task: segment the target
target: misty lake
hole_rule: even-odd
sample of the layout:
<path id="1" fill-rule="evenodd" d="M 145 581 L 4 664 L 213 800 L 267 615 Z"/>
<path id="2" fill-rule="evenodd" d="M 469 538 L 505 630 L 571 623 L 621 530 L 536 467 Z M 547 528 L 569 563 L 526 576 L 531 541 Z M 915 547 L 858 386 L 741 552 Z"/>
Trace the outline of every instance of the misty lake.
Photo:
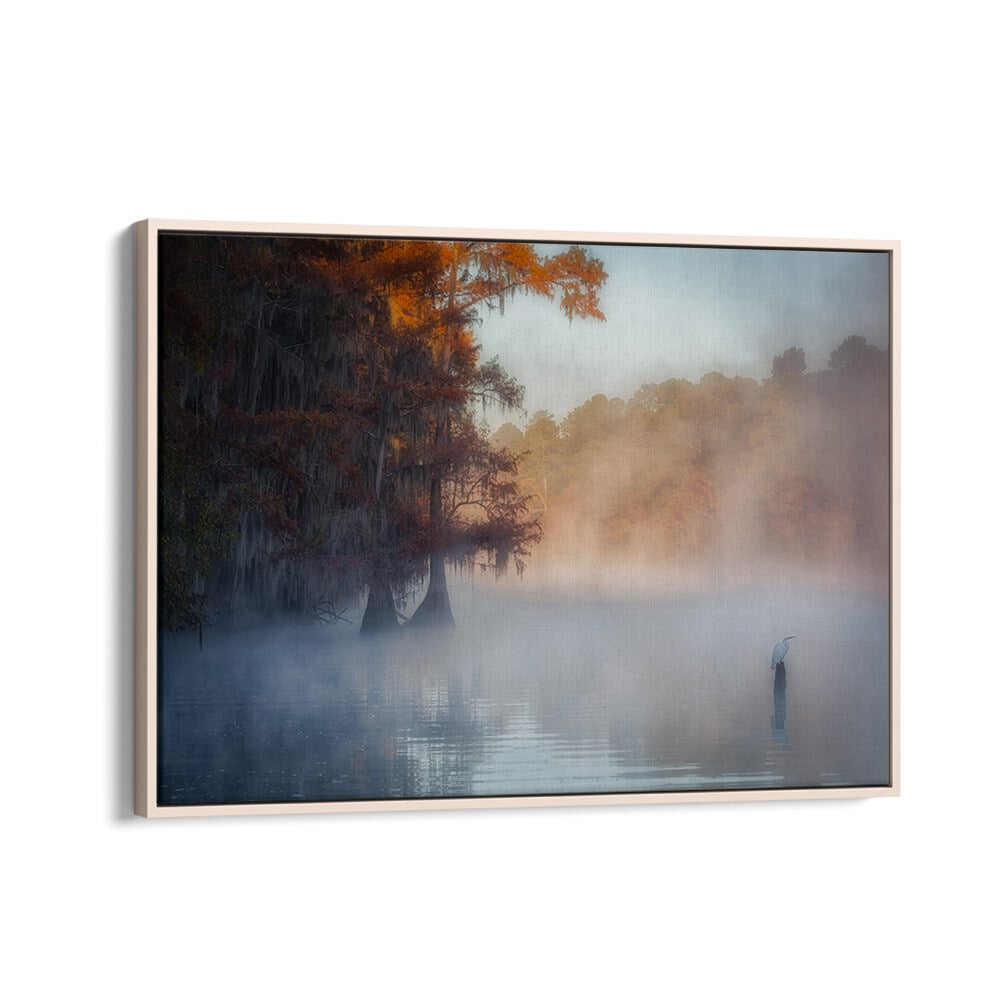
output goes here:
<path id="1" fill-rule="evenodd" d="M 206 629 L 202 649 L 194 634 L 161 635 L 159 681 L 159 801 L 161 805 L 645 791 L 877 785 L 889 783 L 889 684 L 888 611 L 884 597 L 836 587 L 805 586 L 556 598 L 523 590 L 516 581 L 500 585 L 454 578 L 450 583 L 457 630 L 407 630 L 386 639 L 360 639 L 353 624 L 317 624 L 246 630 Z M 769 668 L 774 641 L 794 633 L 783 676 Z"/>

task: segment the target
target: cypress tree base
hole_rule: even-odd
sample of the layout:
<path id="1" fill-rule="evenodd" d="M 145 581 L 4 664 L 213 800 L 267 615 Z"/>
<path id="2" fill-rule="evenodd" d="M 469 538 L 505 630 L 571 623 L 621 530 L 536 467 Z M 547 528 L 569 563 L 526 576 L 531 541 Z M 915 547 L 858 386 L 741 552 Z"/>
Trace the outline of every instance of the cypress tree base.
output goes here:
<path id="1" fill-rule="evenodd" d="M 370 635 L 376 633 L 382 633 L 399 628 L 399 624 L 396 612 L 393 595 L 388 583 L 382 582 L 377 582 L 370 587 L 368 599 L 360 628 L 360 635 Z"/>
<path id="2" fill-rule="evenodd" d="M 443 556 L 432 556 L 430 566 L 430 579 L 427 593 L 409 621 L 411 626 L 422 627 L 456 628 L 455 621 L 450 606 Z"/>

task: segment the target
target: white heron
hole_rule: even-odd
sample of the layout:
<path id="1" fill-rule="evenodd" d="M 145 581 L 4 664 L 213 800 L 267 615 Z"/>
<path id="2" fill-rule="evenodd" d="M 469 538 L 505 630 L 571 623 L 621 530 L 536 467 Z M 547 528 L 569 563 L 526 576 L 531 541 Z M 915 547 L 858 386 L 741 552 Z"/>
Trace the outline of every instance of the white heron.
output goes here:
<path id="1" fill-rule="evenodd" d="M 793 635 L 785 637 L 775 644 L 772 654 L 771 661 L 771 669 L 774 670 L 776 666 L 783 663 L 784 658 L 788 651 L 789 647 L 789 640 L 797 637 Z"/>

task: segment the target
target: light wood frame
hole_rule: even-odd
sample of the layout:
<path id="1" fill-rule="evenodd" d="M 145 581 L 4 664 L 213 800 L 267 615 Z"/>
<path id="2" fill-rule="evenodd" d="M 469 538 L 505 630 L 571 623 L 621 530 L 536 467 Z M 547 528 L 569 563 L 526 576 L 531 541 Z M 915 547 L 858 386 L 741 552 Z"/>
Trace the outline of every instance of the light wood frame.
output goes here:
<path id="1" fill-rule="evenodd" d="M 772 237 L 712 237 L 672 235 L 359 226 L 148 219 L 135 224 L 136 359 L 135 408 L 136 447 L 135 520 L 135 713 L 134 806 L 136 815 L 147 817 L 173 817 L 517 807 L 536 807 L 811 799 L 835 799 L 898 796 L 900 791 L 900 242 L 892 240 L 828 239 Z M 891 463 L 890 658 L 890 784 L 882 786 L 781 789 L 538 795 L 493 797 L 177 806 L 159 806 L 156 797 L 156 729 L 157 597 L 156 593 L 157 407 L 157 250 L 159 233 L 166 231 L 274 235 L 552 242 L 591 244 L 643 244 L 713 248 L 847 250 L 886 251 L 890 260 Z"/>

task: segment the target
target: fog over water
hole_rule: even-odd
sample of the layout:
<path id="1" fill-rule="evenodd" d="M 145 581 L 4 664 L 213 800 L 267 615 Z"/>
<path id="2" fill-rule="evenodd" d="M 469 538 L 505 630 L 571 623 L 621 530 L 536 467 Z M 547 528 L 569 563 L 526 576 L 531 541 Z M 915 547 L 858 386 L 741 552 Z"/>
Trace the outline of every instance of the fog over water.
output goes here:
<path id="1" fill-rule="evenodd" d="M 193 634 L 166 636 L 161 643 L 160 804 L 500 795 L 884 784 L 888 776 L 888 614 L 879 595 L 820 586 L 641 593 L 624 589 L 587 600 L 455 577 L 451 582 L 457 630 L 407 632 L 374 641 L 362 641 L 348 625 L 299 625 L 267 630 L 207 630 L 202 650 Z M 769 658 L 775 640 L 793 634 L 782 691 L 777 689 Z"/>

